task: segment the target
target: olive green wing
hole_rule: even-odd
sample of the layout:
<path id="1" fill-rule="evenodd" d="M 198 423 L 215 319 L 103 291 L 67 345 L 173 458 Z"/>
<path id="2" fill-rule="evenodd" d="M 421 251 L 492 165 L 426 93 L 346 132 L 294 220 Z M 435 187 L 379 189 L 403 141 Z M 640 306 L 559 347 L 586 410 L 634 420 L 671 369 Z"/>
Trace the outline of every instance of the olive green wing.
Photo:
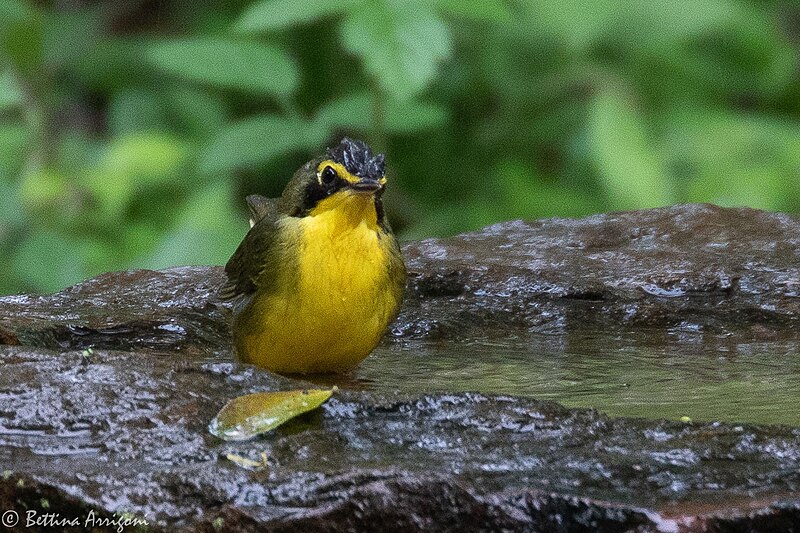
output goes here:
<path id="1" fill-rule="evenodd" d="M 246 200 L 250 214 L 250 227 L 254 226 L 259 220 L 268 216 L 274 216 L 278 210 L 278 198 L 271 199 L 257 194 L 246 196 Z"/>
<path id="2" fill-rule="evenodd" d="M 218 295 L 223 300 L 232 300 L 236 298 L 253 294 L 256 290 L 266 288 L 264 285 L 270 282 L 275 276 L 261 275 L 266 271 L 274 270 L 279 262 L 278 237 L 279 228 L 278 223 L 280 217 L 275 209 L 262 212 L 262 217 L 255 222 L 225 266 L 225 271 L 229 280 L 220 288 Z"/>

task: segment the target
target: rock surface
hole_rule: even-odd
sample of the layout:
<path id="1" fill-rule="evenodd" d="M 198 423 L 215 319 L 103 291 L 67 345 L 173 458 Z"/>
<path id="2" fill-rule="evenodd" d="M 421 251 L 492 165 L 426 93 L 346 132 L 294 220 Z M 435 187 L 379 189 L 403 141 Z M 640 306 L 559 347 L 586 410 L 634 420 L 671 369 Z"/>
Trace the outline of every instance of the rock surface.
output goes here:
<path id="1" fill-rule="evenodd" d="M 468 327 L 560 333 L 570 328 L 594 325 L 605 328 L 662 327 L 691 322 L 701 326 L 740 329 L 742 324 L 776 327 L 797 326 L 800 306 L 800 221 L 786 215 L 747 209 L 725 209 L 710 205 L 689 205 L 643 211 L 603 214 L 577 220 L 563 219 L 502 223 L 454 239 L 421 241 L 407 246 L 404 251 L 411 273 L 409 300 L 394 330 L 400 335 L 457 335 Z"/>
<path id="2" fill-rule="evenodd" d="M 709 205 L 686 205 L 642 211 L 605 214 L 576 220 L 562 219 L 503 223 L 454 238 L 424 240 L 403 246 L 409 272 L 405 305 L 391 332 L 393 337 L 461 338 L 466 334 L 538 332 L 558 334 L 577 327 L 630 328 L 677 326 L 686 323 L 740 333 L 744 329 L 794 331 L 800 319 L 800 222 L 790 216 L 747 209 L 727 209 Z M 229 350 L 227 311 L 213 296 L 225 277 L 220 267 L 180 267 L 162 271 L 136 271 L 105 274 L 51 296 L 16 296 L 0 298 L 0 342 L 56 348 L 95 346 L 116 349 Z"/>
<path id="3" fill-rule="evenodd" d="M 160 272 L 142 271 L 106 274 L 51 296 L 0 297 L 0 412 L 0 511 L 18 510 L 24 532 L 25 511 L 85 522 L 86 517 L 147 519 L 150 530 L 289 530 L 528 529 L 562 531 L 782 531 L 800 523 L 800 428 L 609 419 L 600 413 L 521 398 L 459 394 L 418 397 L 341 391 L 321 409 L 299 418 L 267 435 L 245 443 L 223 443 L 208 433 L 205 425 L 228 398 L 249 392 L 299 387 L 304 384 L 230 361 L 227 309 L 213 297 L 224 276 L 216 267 L 183 267 Z M 456 238 L 412 243 L 404 248 L 411 273 L 406 304 L 387 341 L 400 337 L 467 338 L 472 335 L 565 331 L 586 326 L 612 328 L 669 327 L 689 322 L 742 335 L 797 336 L 800 223 L 785 215 L 701 205 L 594 216 L 587 219 L 505 223 Z M 251 472 L 226 457 L 229 453 L 258 461 L 266 453 L 266 468 Z"/>

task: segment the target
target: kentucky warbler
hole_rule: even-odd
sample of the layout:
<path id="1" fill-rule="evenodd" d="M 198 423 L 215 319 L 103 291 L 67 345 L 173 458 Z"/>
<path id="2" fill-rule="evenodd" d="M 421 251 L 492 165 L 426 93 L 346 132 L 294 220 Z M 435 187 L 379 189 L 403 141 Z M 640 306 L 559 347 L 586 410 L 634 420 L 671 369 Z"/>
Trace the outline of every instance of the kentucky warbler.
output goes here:
<path id="1" fill-rule="evenodd" d="M 234 301 L 233 334 L 235 347 L 240 359 L 278 373 L 319 373 L 347 371 L 357 365 L 376 347 L 387 327 L 397 315 L 402 300 L 406 273 L 399 246 L 385 217 L 381 199 L 386 184 L 384 154 L 374 155 L 365 143 L 344 138 L 340 144 L 302 166 L 287 185 L 279 199 L 248 196 L 252 227 L 225 267 L 229 281 L 219 290 L 221 298 Z"/>

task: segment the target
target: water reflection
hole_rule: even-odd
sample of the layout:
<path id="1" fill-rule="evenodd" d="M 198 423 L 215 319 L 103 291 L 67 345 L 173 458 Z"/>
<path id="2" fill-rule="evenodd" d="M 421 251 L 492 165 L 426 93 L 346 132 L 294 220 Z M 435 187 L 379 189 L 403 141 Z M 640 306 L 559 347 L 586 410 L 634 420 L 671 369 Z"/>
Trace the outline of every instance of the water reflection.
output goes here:
<path id="1" fill-rule="evenodd" d="M 800 346 L 796 339 L 745 342 L 730 333 L 706 334 L 689 326 L 669 331 L 613 335 L 602 332 L 579 332 L 555 336 L 544 335 L 463 342 L 404 342 L 378 348 L 351 376 L 336 381 L 340 387 L 349 388 L 420 393 L 444 391 L 471 391 L 516 395 L 555 400 L 568 406 L 596 408 L 610 415 L 676 419 L 687 416 L 695 420 L 709 420 L 800 425 Z"/>

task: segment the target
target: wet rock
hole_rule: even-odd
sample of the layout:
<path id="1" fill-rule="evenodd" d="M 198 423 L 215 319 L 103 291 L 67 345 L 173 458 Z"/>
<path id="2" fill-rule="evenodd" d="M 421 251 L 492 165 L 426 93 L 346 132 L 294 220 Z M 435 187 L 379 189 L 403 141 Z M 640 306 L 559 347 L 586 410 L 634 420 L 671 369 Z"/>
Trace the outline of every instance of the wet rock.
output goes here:
<path id="1" fill-rule="evenodd" d="M 411 275 L 405 308 L 394 328 L 397 335 L 419 337 L 431 336 L 454 337 L 476 327 L 497 332 L 524 331 L 555 333 L 584 326 L 619 329 L 649 327 L 674 327 L 686 322 L 704 328 L 740 330 L 743 323 L 769 327 L 794 328 L 797 324 L 800 308 L 800 222 L 790 216 L 747 209 L 727 209 L 709 205 L 683 205 L 660 209 L 597 215 L 579 220 L 563 219 L 503 223 L 450 239 L 431 239 L 410 244 L 404 250 Z"/>
<path id="2" fill-rule="evenodd" d="M 178 267 L 162 271 L 143 270 L 107 273 L 51 295 L 25 295 L 0 297 L 0 342 L 55 348 L 99 348 L 164 350 L 197 353 L 230 349 L 229 310 L 216 300 L 215 294 L 225 277 L 220 267 Z"/>
<path id="3" fill-rule="evenodd" d="M 160 271 L 112 272 L 49 296 L 0 297 L 0 509 L 66 520 L 117 529 L 106 521 L 144 519 L 152 530 L 435 530 L 513 529 L 574 531 L 781 531 L 800 523 L 800 429 L 780 426 L 687 423 L 607 417 L 597 412 L 528 399 L 472 394 L 409 395 L 340 391 L 323 408 L 293 420 L 269 434 L 244 443 L 224 443 L 208 433 L 206 424 L 229 398 L 254 391 L 294 388 L 305 384 L 231 361 L 227 308 L 213 297 L 224 276 L 219 267 L 183 267 Z M 657 327 L 663 332 L 718 328 L 766 339 L 795 335 L 800 290 L 798 222 L 784 215 L 709 206 L 679 206 L 657 210 L 600 215 L 586 219 L 504 223 L 456 238 L 410 243 L 404 249 L 411 273 L 405 306 L 390 337 L 463 338 L 470 335 L 566 331 L 581 327 L 626 328 Z M 267 468 L 250 472 L 225 457 L 231 454 L 258 460 L 267 456 Z"/>
<path id="4" fill-rule="evenodd" d="M 272 528 L 302 531 L 319 528 L 362 530 L 548 528 L 562 530 L 653 531 L 688 526 L 688 530 L 756 524 L 755 517 L 769 525 L 800 519 L 800 430 L 792 428 L 702 424 L 610 418 L 591 410 L 567 409 L 551 402 L 473 394 L 413 397 L 341 391 L 320 410 L 297 418 L 271 433 L 248 442 L 225 443 L 208 434 L 206 425 L 227 398 L 256 391 L 298 387 L 298 383 L 246 366 L 216 362 L 188 362 L 178 357 L 145 357 L 118 351 L 52 351 L 10 346 L 0 350 L 0 396 L 0 455 L 6 471 L 0 483 L 0 508 L 48 512 L 71 518 L 94 510 L 97 516 L 145 518 L 153 528 L 212 530 L 222 520 L 226 530 Z M 228 453 L 258 460 L 265 452 L 268 467 L 254 473 L 225 458 Z"/>
<path id="5" fill-rule="evenodd" d="M 393 338 L 462 338 L 465 334 L 558 333 L 585 327 L 620 330 L 647 327 L 668 328 L 693 327 L 706 330 L 739 332 L 748 329 L 794 335 L 800 314 L 800 222 L 787 215 L 747 209 L 727 209 L 709 205 L 688 205 L 642 211 L 605 214 L 576 220 L 564 219 L 501 223 L 481 231 L 447 239 L 432 239 L 406 244 L 404 250 L 410 273 L 404 308 L 390 331 Z M 194 352 L 227 351 L 229 344 L 228 309 L 213 296 L 225 277 L 220 267 L 180 267 L 157 272 L 145 270 L 105 274 L 53 295 L 0 297 L 0 343 L 60 348 L 104 347 L 113 349 L 144 348 Z"/>

